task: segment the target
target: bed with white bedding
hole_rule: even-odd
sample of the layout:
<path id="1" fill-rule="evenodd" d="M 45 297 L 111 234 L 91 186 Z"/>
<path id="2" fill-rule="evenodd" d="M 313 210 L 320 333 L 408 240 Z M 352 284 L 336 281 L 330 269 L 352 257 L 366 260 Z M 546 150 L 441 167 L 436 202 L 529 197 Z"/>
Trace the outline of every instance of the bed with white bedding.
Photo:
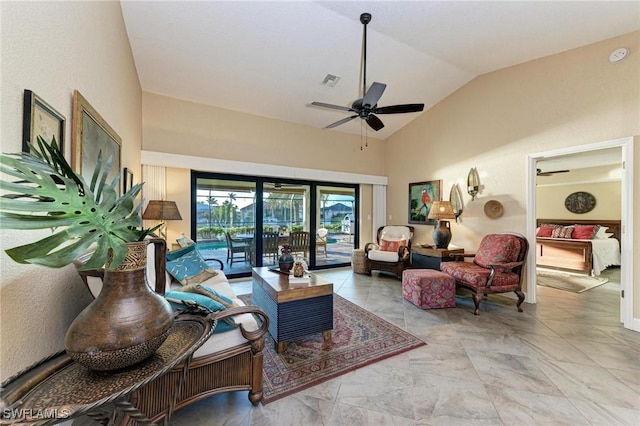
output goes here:
<path id="1" fill-rule="evenodd" d="M 604 220 L 575 220 L 537 219 L 538 226 L 536 242 L 536 266 L 573 270 L 596 276 L 609 266 L 620 266 L 620 221 Z M 571 238 L 580 233 L 576 230 L 588 231 L 590 226 L 595 228 L 591 239 L 583 231 L 579 238 Z M 548 236 L 549 227 L 558 231 Z"/>

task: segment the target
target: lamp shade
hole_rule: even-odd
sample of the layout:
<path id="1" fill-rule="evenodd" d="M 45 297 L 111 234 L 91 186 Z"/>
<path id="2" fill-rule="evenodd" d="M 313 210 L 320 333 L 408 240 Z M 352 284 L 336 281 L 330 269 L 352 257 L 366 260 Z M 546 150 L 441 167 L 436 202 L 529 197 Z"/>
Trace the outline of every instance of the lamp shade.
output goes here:
<path id="1" fill-rule="evenodd" d="M 142 218 L 146 220 L 182 220 L 180 213 L 176 204 L 177 203 L 172 201 L 156 200 L 151 200 L 143 213 Z"/>
<path id="2" fill-rule="evenodd" d="M 450 201 L 434 201 L 429 212 L 428 219 L 442 220 L 451 219 L 455 219 L 456 217 L 454 213 L 452 205 Z"/>

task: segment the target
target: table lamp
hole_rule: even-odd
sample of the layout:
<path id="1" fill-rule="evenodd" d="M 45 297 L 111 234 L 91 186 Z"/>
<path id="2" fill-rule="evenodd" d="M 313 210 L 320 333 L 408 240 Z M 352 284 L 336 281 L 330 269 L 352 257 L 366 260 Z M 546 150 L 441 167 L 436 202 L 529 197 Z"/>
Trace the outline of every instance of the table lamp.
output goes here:
<path id="1" fill-rule="evenodd" d="M 448 246 L 452 236 L 450 229 L 449 221 L 444 219 L 455 219 L 455 216 L 451 202 L 447 201 L 434 201 L 429 212 L 428 219 L 435 219 L 436 223 L 434 226 L 434 230 L 432 236 L 437 249 L 446 249 Z"/>
<path id="2" fill-rule="evenodd" d="M 158 220 L 162 221 L 173 220 L 182 220 L 180 213 L 175 201 L 155 200 L 151 200 L 145 210 L 142 216 L 143 220 Z M 162 233 L 162 226 L 160 232 L 162 238 L 166 239 L 166 233 Z"/>

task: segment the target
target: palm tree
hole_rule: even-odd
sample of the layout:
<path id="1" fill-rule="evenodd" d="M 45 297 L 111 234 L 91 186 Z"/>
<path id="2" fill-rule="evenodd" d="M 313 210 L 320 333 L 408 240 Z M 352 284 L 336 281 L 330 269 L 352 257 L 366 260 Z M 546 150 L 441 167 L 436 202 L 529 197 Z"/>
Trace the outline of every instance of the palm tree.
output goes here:
<path id="1" fill-rule="evenodd" d="M 209 237 L 212 238 L 212 214 L 213 206 L 217 206 L 218 202 L 217 198 L 213 196 L 209 196 L 208 198 L 207 196 L 207 202 L 209 205 Z"/>
<path id="2" fill-rule="evenodd" d="M 228 193 L 229 203 L 228 207 L 229 221 L 229 226 L 232 227 L 237 206 L 232 203 L 236 200 L 236 194 L 231 192 L 232 193 Z"/>

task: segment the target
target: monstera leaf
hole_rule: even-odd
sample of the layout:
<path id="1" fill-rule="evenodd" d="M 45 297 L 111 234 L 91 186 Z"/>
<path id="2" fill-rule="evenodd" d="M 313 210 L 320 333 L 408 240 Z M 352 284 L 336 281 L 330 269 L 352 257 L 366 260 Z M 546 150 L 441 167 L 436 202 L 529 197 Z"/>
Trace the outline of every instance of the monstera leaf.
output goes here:
<path id="1" fill-rule="evenodd" d="M 119 198 L 117 194 L 119 174 L 110 182 L 106 182 L 112 163 L 111 157 L 104 162 L 100 152 L 90 185 L 70 168 L 54 139 L 49 145 L 39 137 L 36 146 L 31 146 L 30 153 L 6 154 L 0 155 L 0 172 L 18 179 L 12 182 L 0 180 L 0 188 L 4 194 L 0 199 L 0 228 L 30 230 L 52 228 L 53 234 L 36 242 L 6 250 L 7 254 L 17 263 L 28 263 L 57 268 L 70 264 L 95 243 L 96 247 L 93 255 L 81 269 L 85 270 L 103 268 L 111 251 L 112 259 L 108 267 L 112 270 L 123 261 L 127 251 L 126 243 L 142 239 L 149 232 L 137 228 L 141 226 L 140 203 L 134 207 L 136 198 L 143 184 L 136 185 Z"/>

